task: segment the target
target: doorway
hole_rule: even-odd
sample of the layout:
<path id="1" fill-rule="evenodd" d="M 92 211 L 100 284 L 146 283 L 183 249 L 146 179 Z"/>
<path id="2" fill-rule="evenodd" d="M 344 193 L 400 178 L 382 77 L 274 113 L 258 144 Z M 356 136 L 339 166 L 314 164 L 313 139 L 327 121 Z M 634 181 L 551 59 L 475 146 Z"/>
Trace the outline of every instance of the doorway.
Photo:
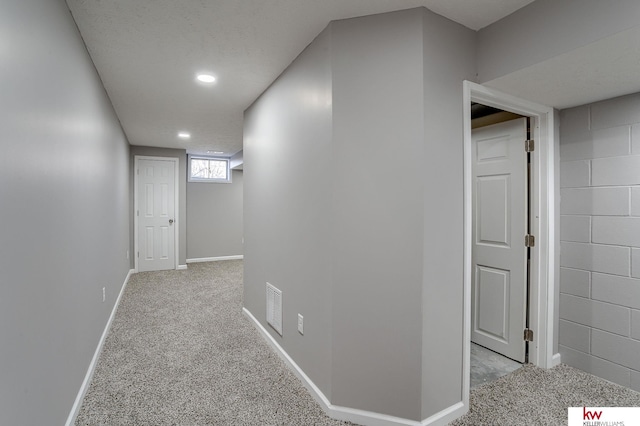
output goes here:
<path id="1" fill-rule="evenodd" d="M 134 255 L 136 272 L 177 269 L 178 260 L 178 158 L 134 156 Z"/>
<path id="2" fill-rule="evenodd" d="M 477 128 L 472 131 L 472 172 L 473 176 L 472 191 L 472 239 L 471 338 L 473 342 L 521 363 L 526 363 L 526 333 L 522 333 L 527 328 L 528 264 L 529 251 L 526 237 L 529 233 L 529 188 L 528 163 L 531 153 L 526 150 L 526 142 L 529 138 L 529 119 L 522 117 Z"/>
<path id="3" fill-rule="evenodd" d="M 535 246 L 531 247 L 529 266 L 530 277 L 529 320 L 529 362 L 540 367 L 547 368 L 559 363 L 559 356 L 554 356 L 553 350 L 554 332 L 554 311 L 556 262 L 555 257 L 555 199 L 554 156 L 556 152 L 554 145 L 555 133 L 553 109 L 517 98 L 471 82 L 464 82 L 464 168 L 465 172 L 464 185 L 464 209 L 465 213 L 464 232 L 465 261 L 464 274 L 464 334 L 463 346 L 465 354 L 463 365 L 463 403 L 468 406 L 470 383 L 471 328 L 473 260 L 473 142 L 471 124 L 471 106 L 473 102 L 530 118 L 531 139 L 535 140 L 535 153 L 531 161 L 532 178 L 530 184 L 530 232 L 535 238 Z M 494 288 L 499 288 L 499 274 L 487 276 L 493 280 Z M 520 330 L 522 338 L 525 330 Z M 494 190 L 500 185 L 493 185 Z M 524 234 L 521 239 L 524 245 Z"/>
<path id="4" fill-rule="evenodd" d="M 471 387 L 490 382 L 514 371 L 527 361 L 528 347 L 524 331 L 528 326 L 529 250 L 525 236 L 529 234 L 530 217 L 529 212 L 530 181 L 529 168 L 531 157 L 527 142 L 530 138 L 530 118 L 474 103 L 471 106 L 472 142 L 472 218 L 471 319 Z"/>

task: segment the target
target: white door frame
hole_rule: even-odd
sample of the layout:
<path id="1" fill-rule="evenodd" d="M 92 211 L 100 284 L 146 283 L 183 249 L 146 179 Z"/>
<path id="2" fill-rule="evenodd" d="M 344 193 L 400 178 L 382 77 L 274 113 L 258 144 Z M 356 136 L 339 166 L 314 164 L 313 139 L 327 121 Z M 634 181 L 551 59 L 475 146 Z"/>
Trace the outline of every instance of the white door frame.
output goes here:
<path id="1" fill-rule="evenodd" d="M 560 362 L 559 356 L 553 354 L 554 331 L 555 277 L 555 178 L 554 174 L 555 150 L 555 118 L 553 108 L 541 105 L 514 97 L 472 82 L 464 81 L 463 97 L 464 119 L 464 293 L 463 370 L 463 402 L 468 407 L 469 397 L 471 306 L 472 200 L 472 175 L 471 102 L 476 102 L 532 118 L 532 128 L 535 147 L 532 164 L 531 197 L 532 233 L 536 237 L 535 246 L 531 252 L 531 271 L 530 328 L 534 333 L 534 341 L 529 343 L 529 362 L 543 368 L 551 368 Z"/>
<path id="2" fill-rule="evenodd" d="M 166 157 L 144 156 L 134 155 L 134 204 L 133 208 L 134 226 L 134 271 L 138 273 L 138 254 L 139 250 L 138 231 L 138 216 L 136 213 L 138 210 L 138 169 L 140 160 L 147 160 L 170 161 L 174 162 L 174 203 L 175 217 L 174 222 L 176 226 L 173 227 L 174 231 L 174 268 L 179 270 L 179 209 L 179 158 L 173 157 Z"/>

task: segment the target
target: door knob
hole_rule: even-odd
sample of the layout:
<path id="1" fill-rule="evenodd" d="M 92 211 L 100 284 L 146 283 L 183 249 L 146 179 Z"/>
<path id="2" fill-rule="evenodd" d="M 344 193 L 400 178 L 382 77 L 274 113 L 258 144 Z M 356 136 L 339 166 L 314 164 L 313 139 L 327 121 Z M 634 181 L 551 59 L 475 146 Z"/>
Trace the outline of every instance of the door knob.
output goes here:
<path id="1" fill-rule="evenodd" d="M 173 224 L 174 220 L 173 219 L 169 219 L 169 224 Z"/>

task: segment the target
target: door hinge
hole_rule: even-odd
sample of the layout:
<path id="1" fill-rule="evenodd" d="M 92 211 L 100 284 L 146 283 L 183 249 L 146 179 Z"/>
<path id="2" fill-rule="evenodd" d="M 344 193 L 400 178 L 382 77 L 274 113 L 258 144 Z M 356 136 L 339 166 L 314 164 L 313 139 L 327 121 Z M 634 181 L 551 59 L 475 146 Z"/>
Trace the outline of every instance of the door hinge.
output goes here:
<path id="1" fill-rule="evenodd" d="M 528 234 L 526 235 L 525 236 L 525 247 L 534 247 L 535 245 L 535 237 L 532 235 Z"/>
<path id="2" fill-rule="evenodd" d="M 534 150 L 535 144 L 533 139 L 530 139 L 525 141 L 525 152 L 533 152 Z"/>
<path id="3" fill-rule="evenodd" d="M 524 332 L 524 341 L 532 342 L 533 340 L 533 330 L 529 329 L 525 329 Z"/>

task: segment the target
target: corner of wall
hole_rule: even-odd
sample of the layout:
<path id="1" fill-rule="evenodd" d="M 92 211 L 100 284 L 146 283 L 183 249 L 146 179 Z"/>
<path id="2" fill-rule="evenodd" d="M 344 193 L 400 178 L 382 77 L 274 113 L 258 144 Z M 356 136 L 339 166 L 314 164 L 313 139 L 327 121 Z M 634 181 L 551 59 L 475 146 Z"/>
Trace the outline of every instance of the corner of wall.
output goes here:
<path id="1" fill-rule="evenodd" d="M 424 275 L 422 303 L 422 416 L 434 420 L 451 412 L 458 416 L 465 408 L 463 402 L 463 311 L 464 251 L 463 236 L 464 212 L 463 197 L 464 181 L 463 145 L 464 137 L 463 97 L 464 80 L 472 80 L 475 76 L 475 54 L 476 32 L 428 11 L 423 13 L 424 119 L 424 163 L 423 170 L 424 194 L 423 243 Z M 432 351 L 434 341 L 439 342 L 439 351 Z M 442 40 L 448 40 L 447 50 L 442 49 Z M 431 201 L 438 200 L 437 208 Z"/>

